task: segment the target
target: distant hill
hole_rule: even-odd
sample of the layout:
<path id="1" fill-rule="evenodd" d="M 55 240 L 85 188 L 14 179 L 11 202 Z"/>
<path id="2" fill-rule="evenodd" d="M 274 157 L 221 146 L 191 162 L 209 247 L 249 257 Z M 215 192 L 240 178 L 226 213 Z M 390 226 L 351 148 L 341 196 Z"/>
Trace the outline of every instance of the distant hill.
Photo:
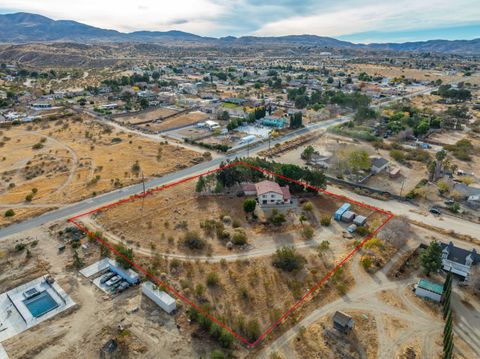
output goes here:
<path id="1" fill-rule="evenodd" d="M 68 20 L 53 20 L 41 15 L 26 13 L 0 15 L 0 43 L 66 42 L 84 43 L 127 42 L 150 43 L 172 45 L 185 43 L 202 45 L 221 46 L 312 46 L 330 48 L 349 48 L 400 51 L 412 51 L 480 54 L 480 39 L 470 40 L 433 40 L 420 42 L 369 44 L 357 44 L 332 38 L 313 35 L 293 35 L 274 37 L 262 37 L 250 36 L 236 37 L 230 36 L 219 38 L 205 37 L 181 31 L 139 31 L 128 33 L 124 33 L 114 30 L 103 29 Z"/>

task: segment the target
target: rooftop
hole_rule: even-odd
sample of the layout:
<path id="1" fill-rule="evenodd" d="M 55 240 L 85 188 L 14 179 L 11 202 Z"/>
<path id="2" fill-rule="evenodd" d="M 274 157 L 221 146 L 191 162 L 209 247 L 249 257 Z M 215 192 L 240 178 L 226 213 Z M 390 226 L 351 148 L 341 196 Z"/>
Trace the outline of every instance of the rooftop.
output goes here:
<path id="1" fill-rule="evenodd" d="M 283 196 L 283 192 L 279 184 L 275 182 L 266 180 L 255 184 L 257 195 L 260 195 L 271 192 L 277 193 Z"/>
<path id="2" fill-rule="evenodd" d="M 333 317 L 333 321 L 338 324 L 344 327 L 348 326 L 351 321 L 353 320 L 352 317 L 345 313 L 340 311 L 336 311 Z"/>
<path id="3" fill-rule="evenodd" d="M 430 282 L 429 281 L 421 278 L 417 286 L 428 291 L 441 295 L 443 294 L 443 286 L 439 284 Z"/>

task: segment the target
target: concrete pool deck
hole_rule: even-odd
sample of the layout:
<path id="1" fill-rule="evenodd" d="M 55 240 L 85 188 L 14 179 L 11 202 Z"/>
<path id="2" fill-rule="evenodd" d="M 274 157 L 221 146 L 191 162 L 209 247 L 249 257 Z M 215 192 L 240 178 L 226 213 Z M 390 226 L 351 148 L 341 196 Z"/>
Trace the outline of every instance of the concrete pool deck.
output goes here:
<path id="1" fill-rule="evenodd" d="M 41 277 L 19 286 L 7 292 L 0 294 L 0 343 L 44 321 L 53 317 L 66 309 L 70 308 L 76 304 L 64 291 L 56 282 L 50 283 L 46 283 L 46 277 Z M 42 315 L 38 317 L 34 317 L 27 307 L 24 302 L 25 298 L 24 293 L 28 290 L 34 288 L 39 292 L 45 291 L 54 299 L 58 306 Z"/>

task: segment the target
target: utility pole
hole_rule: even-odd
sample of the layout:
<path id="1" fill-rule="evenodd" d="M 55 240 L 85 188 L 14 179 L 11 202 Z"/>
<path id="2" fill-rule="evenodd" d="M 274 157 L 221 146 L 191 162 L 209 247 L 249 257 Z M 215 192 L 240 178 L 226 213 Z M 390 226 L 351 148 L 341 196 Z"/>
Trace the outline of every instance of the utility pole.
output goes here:
<path id="1" fill-rule="evenodd" d="M 141 210 L 143 213 L 144 207 L 144 202 L 146 194 L 145 181 L 143 170 L 142 171 L 142 180 L 143 190 L 142 203 Z"/>
<path id="2" fill-rule="evenodd" d="M 402 183 L 401 189 L 400 192 L 400 197 L 402 194 L 405 182 L 405 178 L 404 176 Z"/>

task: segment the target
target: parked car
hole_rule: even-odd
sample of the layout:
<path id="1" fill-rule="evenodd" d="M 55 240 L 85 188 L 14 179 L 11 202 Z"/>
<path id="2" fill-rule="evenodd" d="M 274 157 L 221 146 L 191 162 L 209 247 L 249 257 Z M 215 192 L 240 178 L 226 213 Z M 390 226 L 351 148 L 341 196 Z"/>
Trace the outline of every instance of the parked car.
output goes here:
<path id="1" fill-rule="evenodd" d="M 106 286 L 110 287 L 121 281 L 123 279 L 120 276 L 116 275 L 113 276 L 113 277 L 106 282 Z"/>
<path id="2" fill-rule="evenodd" d="M 115 276 L 115 273 L 108 271 L 110 272 L 108 272 L 103 275 L 102 276 L 100 280 L 100 283 L 103 284 L 109 280 L 114 276 Z"/>
<path id="3" fill-rule="evenodd" d="M 433 207 L 429 209 L 429 212 L 435 215 L 441 215 L 441 211 L 437 208 Z"/>
<path id="4" fill-rule="evenodd" d="M 444 201 L 445 205 L 452 205 L 456 202 L 455 201 L 451 199 L 448 199 Z"/>
<path id="5" fill-rule="evenodd" d="M 346 230 L 350 233 L 354 233 L 357 229 L 357 225 L 356 224 L 352 224 L 348 226 Z"/>
<path id="6" fill-rule="evenodd" d="M 128 288 L 129 288 L 130 284 L 128 282 L 124 281 L 123 280 L 117 288 L 117 292 L 122 292 Z"/>

